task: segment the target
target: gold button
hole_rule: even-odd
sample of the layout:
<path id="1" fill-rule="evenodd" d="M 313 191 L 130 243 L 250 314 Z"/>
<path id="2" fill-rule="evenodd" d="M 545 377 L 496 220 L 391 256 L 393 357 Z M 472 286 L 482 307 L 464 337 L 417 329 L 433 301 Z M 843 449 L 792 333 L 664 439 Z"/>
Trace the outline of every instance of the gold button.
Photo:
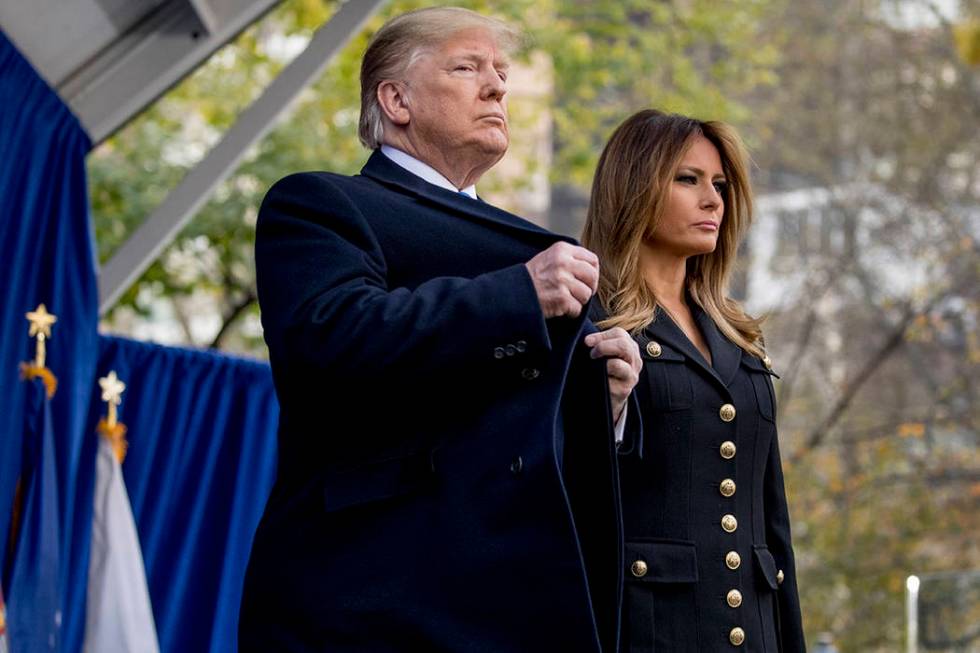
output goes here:
<path id="1" fill-rule="evenodd" d="M 651 356 L 655 358 L 661 356 L 662 352 L 662 348 L 660 344 L 654 341 L 650 341 L 646 346 L 646 352 Z"/>
<path id="2" fill-rule="evenodd" d="M 735 627 L 730 631 L 729 638 L 731 644 L 735 646 L 740 646 L 745 640 L 745 633 L 743 629 L 739 627 Z"/>
<path id="3" fill-rule="evenodd" d="M 724 530 L 729 533 L 734 532 L 737 528 L 737 520 L 732 514 L 727 514 L 723 516 L 721 521 L 721 525 Z"/>
<path id="4" fill-rule="evenodd" d="M 719 413 L 721 419 L 725 422 L 731 422 L 735 418 L 736 412 L 735 407 L 731 404 L 726 403 L 720 408 Z"/>
<path id="5" fill-rule="evenodd" d="M 784 572 L 780 569 L 778 571 L 776 576 L 777 584 L 782 584 L 785 578 Z"/>
<path id="6" fill-rule="evenodd" d="M 631 571 L 634 576 L 639 578 L 645 576 L 648 570 L 647 564 L 642 560 L 637 560 L 632 563 L 631 567 Z"/>
<path id="7" fill-rule="evenodd" d="M 727 460 L 731 459 L 735 456 L 736 452 L 736 448 L 735 444 L 731 441 L 726 441 L 721 444 L 720 449 L 720 453 L 721 457 Z"/>
<path id="8" fill-rule="evenodd" d="M 726 554 L 725 561 L 726 566 L 731 570 L 736 570 L 739 568 L 741 561 L 740 555 L 735 551 L 731 551 Z"/>
<path id="9" fill-rule="evenodd" d="M 734 608 L 738 608 L 742 603 L 742 596 L 739 590 L 735 589 L 731 589 L 728 593 L 726 597 L 726 601 L 729 607 Z"/>
<path id="10" fill-rule="evenodd" d="M 773 369 L 772 368 L 772 362 L 769 356 L 765 355 L 762 360 L 764 366 L 769 370 Z"/>
<path id="11" fill-rule="evenodd" d="M 725 497 L 729 497 L 733 496 L 736 490 L 736 486 L 735 482 L 731 479 L 724 479 L 720 484 L 719 489 L 721 494 Z"/>

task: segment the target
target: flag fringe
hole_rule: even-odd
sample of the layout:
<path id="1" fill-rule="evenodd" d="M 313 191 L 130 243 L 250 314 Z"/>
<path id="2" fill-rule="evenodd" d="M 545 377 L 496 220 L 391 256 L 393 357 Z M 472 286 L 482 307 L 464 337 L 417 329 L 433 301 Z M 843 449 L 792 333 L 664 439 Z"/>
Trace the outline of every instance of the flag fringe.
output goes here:
<path id="1" fill-rule="evenodd" d="M 123 423 L 119 422 L 110 425 L 106 418 L 101 418 L 96 429 L 98 433 L 110 441 L 114 454 L 121 465 L 125 458 L 128 448 L 128 443 L 125 437 L 126 431 L 126 427 Z"/>
<path id="2" fill-rule="evenodd" d="M 52 400 L 57 388 L 57 379 L 54 375 L 48 368 L 31 363 L 21 363 L 20 367 L 22 380 L 32 380 L 37 378 L 41 379 L 46 389 L 47 398 Z"/>

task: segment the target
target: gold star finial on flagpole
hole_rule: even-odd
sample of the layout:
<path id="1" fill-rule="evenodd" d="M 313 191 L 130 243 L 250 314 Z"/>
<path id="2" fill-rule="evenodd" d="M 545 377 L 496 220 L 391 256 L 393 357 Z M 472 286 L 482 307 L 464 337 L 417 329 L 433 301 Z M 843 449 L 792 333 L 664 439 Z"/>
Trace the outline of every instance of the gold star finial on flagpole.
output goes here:
<path id="1" fill-rule="evenodd" d="M 101 419 L 96 430 L 109 440 L 117 459 L 120 463 L 124 460 L 128 446 L 125 437 L 126 429 L 125 425 L 118 421 L 117 407 L 121 402 L 121 394 L 126 390 L 126 384 L 119 379 L 115 371 L 111 370 L 106 376 L 99 379 L 98 381 L 102 391 L 101 399 L 108 404 L 108 412 L 107 417 Z"/>
<path id="2" fill-rule="evenodd" d="M 106 376 L 99 379 L 99 384 L 102 389 L 101 399 L 108 403 L 108 415 L 107 422 L 110 427 L 115 426 L 117 419 L 117 407 L 121 402 L 121 395 L 127 386 L 117 376 L 115 371 L 113 370 Z"/>
<path id="3" fill-rule="evenodd" d="M 29 336 L 36 339 L 35 357 L 33 361 L 20 363 L 21 377 L 27 380 L 41 379 L 46 389 L 46 393 L 49 399 L 54 396 L 57 386 L 57 380 L 53 373 L 46 367 L 46 340 L 51 337 L 51 327 L 57 321 L 57 317 L 47 311 L 45 304 L 41 303 L 34 311 L 29 311 L 24 315 L 30 324 Z"/>
<path id="4" fill-rule="evenodd" d="M 48 312 L 44 303 L 40 303 L 34 311 L 26 312 L 25 317 L 30 323 L 29 337 L 36 337 L 37 342 L 36 346 L 35 367 L 44 369 L 46 360 L 45 340 L 51 337 L 51 327 L 57 320 L 56 316 Z"/>

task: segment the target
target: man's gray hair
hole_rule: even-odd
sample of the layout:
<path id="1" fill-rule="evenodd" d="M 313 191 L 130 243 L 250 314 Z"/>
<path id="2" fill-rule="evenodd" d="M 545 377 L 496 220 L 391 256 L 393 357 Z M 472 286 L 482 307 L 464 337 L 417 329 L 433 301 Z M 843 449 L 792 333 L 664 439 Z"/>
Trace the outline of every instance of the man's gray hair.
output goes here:
<path id="1" fill-rule="evenodd" d="M 362 60 L 361 71 L 361 110 L 359 124 L 359 139 L 369 149 L 377 149 L 382 145 L 384 132 L 382 118 L 382 110 L 377 98 L 378 87 L 385 80 L 403 80 L 408 70 L 427 49 L 440 46 L 461 31 L 476 28 L 485 29 L 492 34 L 498 47 L 510 55 L 520 47 L 522 37 L 520 33 L 501 21 L 465 9 L 453 7 L 432 7 L 408 12 L 391 19 L 380 28 L 371 41 Z"/>

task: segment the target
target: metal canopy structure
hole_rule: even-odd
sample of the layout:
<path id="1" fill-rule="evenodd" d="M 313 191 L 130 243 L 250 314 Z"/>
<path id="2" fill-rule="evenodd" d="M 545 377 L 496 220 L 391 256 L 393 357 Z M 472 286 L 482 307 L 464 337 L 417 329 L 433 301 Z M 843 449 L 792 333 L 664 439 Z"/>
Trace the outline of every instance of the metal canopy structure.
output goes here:
<path id="1" fill-rule="evenodd" d="M 280 0 L 8 0 L 0 4 L 0 27 L 79 119 L 95 144 L 105 140 L 230 40 L 276 5 Z M 385 0 L 346 0 L 301 53 L 239 118 L 201 162 L 189 173 L 99 272 L 99 312 L 103 315 L 134 280 L 145 270 L 241 160 L 247 148 L 262 137 L 297 96 L 318 78 L 333 57 L 383 4 Z"/>
<path id="2" fill-rule="evenodd" d="M 16 0 L 0 3 L 0 27 L 79 119 L 94 143 L 103 141 L 177 82 L 204 62 L 215 51 L 277 4 L 280 0 Z"/>

